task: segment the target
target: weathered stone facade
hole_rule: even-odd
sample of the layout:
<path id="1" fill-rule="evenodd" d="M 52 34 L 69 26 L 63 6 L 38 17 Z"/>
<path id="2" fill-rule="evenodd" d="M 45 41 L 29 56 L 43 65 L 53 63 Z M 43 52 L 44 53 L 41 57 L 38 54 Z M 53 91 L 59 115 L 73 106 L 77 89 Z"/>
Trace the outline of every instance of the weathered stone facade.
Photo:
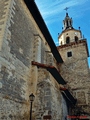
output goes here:
<path id="1" fill-rule="evenodd" d="M 53 54 L 51 47 L 47 42 L 48 41 L 39 26 L 32 15 L 26 4 L 25 0 L 0 0 L 0 120 L 29 120 L 30 114 L 30 103 L 29 96 L 32 92 L 35 96 L 35 99 L 33 103 L 32 114 L 33 120 L 44 120 L 44 116 L 51 116 L 53 120 L 65 120 L 67 115 L 70 113 L 68 107 L 67 102 L 60 89 L 61 85 L 63 88 L 64 86 L 59 84 L 56 80 L 58 77 L 53 76 L 47 68 L 57 70 L 58 73 L 62 75 L 66 82 L 68 82 L 66 86 L 70 87 L 73 91 L 73 95 L 78 99 L 78 104 L 84 104 L 89 112 L 89 108 L 86 107 L 90 105 L 89 93 L 90 89 L 89 82 L 90 71 L 87 64 L 87 57 L 86 42 L 81 42 L 77 44 L 76 43 L 71 45 L 63 46 L 58 46 L 58 50 L 63 59 L 63 63 L 58 63 Z M 67 52 L 72 51 L 74 57 L 70 58 L 67 58 Z M 41 64 L 42 67 L 34 65 L 32 65 L 32 61 L 34 61 Z M 34 0 L 29 1 L 34 3 Z M 52 73 L 55 74 L 57 73 Z"/>
<path id="2" fill-rule="evenodd" d="M 85 112 L 86 113 L 90 113 L 90 101 L 89 97 L 90 91 L 90 70 L 88 65 L 88 61 L 87 59 L 89 55 L 88 51 L 87 42 L 85 38 L 82 38 L 81 31 L 82 30 L 75 30 L 72 26 L 68 26 L 68 23 L 66 27 L 65 25 L 65 29 L 59 36 L 59 43 L 63 43 L 58 47 L 59 53 L 60 53 L 62 57 L 64 62 L 59 68 L 60 68 L 60 72 L 63 77 L 67 82 L 67 83 L 72 91 L 73 89 L 73 94 L 77 99 L 77 106 L 81 107 L 81 110 Z M 69 23 L 70 20 L 69 16 L 67 16 L 67 14 L 66 12 L 66 17 L 68 17 Z M 67 22 L 67 20 L 65 17 L 65 21 Z"/>
<path id="3" fill-rule="evenodd" d="M 74 90 L 73 91 L 73 95 L 77 98 L 77 104 L 81 106 L 85 106 L 89 107 L 90 102 L 89 98 L 89 94 L 88 94 L 90 90 L 90 75 L 88 63 L 87 59 L 87 55 L 86 44 L 84 40 L 82 41 L 84 42 L 80 43 L 79 42 L 74 44 L 73 44 L 69 46 L 68 45 L 60 48 L 60 47 L 58 48 L 60 52 L 62 57 L 63 57 L 64 62 L 65 63 L 60 66 L 60 71 L 62 72 L 60 72 L 65 80 L 66 80 L 68 85 L 69 85 L 70 89 Z M 67 54 L 67 53 L 71 51 L 72 53 L 72 57 L 68 57 Z M 90 109 L 85 110 L 89 113 Z M 67 74 L 64 74 L 65 73 Z"/>
<path id="4" fill-rule="evenodd" d="M 50 51 L 50 48 L 47 43 L 44 37 L 35 21 L 29 11 L 24 1 L 22 0 L 0 0 L 0 53 L 0 120 L 28 120 L 30 115 L 30 105 L 29 96 L 32 92 L 35 96 L 35 100 L 33 106 L 33 120 L 43 120 L 43 116 L 46 115 L 52 115 L 53 120 L 60 120 L 62 117 L 62 111 L 63 107 L 62 107 L 61 103 L 64 103 L 61 100 L 61 94 L 59 89 L 59 85 L 55 80 L 50 74 L 49 72 L 44 69 L 37 68 L 37 67 L 32 65 L 31 62 L 34 61 L 51 65 L 55 65 L 54 61 L 55 61 L 52 54 L 46 51 Z M 65 109 L 66 105 L 64 105 Z"/>

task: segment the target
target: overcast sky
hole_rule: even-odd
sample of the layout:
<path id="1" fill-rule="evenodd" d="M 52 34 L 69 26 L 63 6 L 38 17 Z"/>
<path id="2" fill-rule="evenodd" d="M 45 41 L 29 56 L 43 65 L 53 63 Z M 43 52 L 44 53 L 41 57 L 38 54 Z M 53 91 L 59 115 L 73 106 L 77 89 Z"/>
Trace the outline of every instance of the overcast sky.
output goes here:
<path id="1" fill-rule="evenodd" d="M 82 33 L 87 40 L 88 44 L 89 52 L 90 54 L 90 0 L 35 0 L 35 1 L 40 12 L 46 24 L 53 39 L 56 45 L 58 45 L 58 33 L 61 33 L 62 32 L 63 22 L 62 22 L 65 17 L 66 11 L 64 9 L 67 7 L 69 7 L 68 12 L 69 16 L 72 17 L 73 21 L 73 27 L 76 29 L 78 29 L 79 26 L 80 28 L 82 32 Z M 90 62 L 90 57 L 89 59 L 89 64 Z"/>

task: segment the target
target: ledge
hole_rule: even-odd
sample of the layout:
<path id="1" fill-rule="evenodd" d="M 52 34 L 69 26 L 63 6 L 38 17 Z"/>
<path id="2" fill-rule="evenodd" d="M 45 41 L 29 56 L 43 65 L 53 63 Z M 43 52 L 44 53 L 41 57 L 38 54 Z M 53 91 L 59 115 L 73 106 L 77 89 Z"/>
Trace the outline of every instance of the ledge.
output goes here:
<path id="1" fill-rule="evenodd" d="M 66 83 L 62 77 L 59 73 L 57 69 L 53 66 L 48 65 L 39 63 L 37 62 L 32 61 L 32 65 L 36 65 L 38 67 L 44 68 L 51 73 L 51 74 L 56 80 L 59 84 L 65 85 Z"/>

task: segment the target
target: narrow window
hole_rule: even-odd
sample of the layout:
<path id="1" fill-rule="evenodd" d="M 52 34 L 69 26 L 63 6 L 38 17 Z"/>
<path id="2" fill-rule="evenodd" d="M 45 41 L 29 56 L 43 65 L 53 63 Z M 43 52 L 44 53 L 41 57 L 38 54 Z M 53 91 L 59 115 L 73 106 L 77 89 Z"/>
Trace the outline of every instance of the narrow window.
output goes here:
<path id="1" fill-rule="evenodd" d="M 78 39 L 77 35 L 76 37 L 75 35 L 75 41 L 77 44 Z"/>
<path id="2" fill-rule="evenodd" d="M 70 37 L 66 37 L 66 44 L 69 44 L 70 42 Z"/>
<path id="3" fill-rule="evenodd" d="M 67 28 L 68 26 L 68 20 L 66 22 L 67 24 Z"/>
<path id="4" fill-rule="evenodd" d="M 62 46 L 62 42 L 61 40 L 61 44 Z"/>
<path id="5" fill-rule="evenodd" d="M 67 52 L 67 57 L 71 57 L 72 56 L 72 52 Z"/>

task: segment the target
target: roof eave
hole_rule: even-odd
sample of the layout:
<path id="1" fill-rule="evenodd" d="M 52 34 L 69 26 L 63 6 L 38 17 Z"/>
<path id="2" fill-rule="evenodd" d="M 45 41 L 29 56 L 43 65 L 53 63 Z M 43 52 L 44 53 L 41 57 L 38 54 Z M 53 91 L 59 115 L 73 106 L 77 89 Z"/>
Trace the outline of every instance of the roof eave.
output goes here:
<path id="1" fill-rule="evenodd" d="M 59 53 L 55 44 L 50 34 L 44 21 L 34 1 L 35 0 L 24 0 L 26 5 L 27 5 L 28 8 L 33 17 L 41 31 L 45 38 L 47 42 L 50 47 L 52 53 L 58 63 L 63 63 L 63 60 Z"/>

